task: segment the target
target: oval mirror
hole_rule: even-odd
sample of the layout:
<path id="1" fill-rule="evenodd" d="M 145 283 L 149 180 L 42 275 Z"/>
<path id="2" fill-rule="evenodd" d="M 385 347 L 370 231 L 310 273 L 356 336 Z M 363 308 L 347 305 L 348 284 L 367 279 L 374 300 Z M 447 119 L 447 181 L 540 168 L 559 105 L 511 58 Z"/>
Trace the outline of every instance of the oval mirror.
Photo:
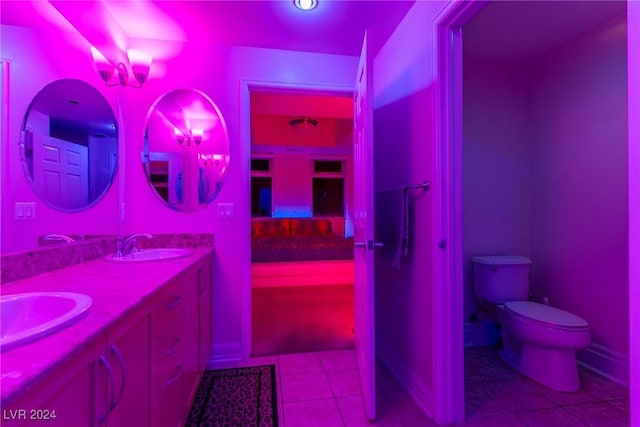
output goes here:
<path id="1" fill-rule="evenodd" d="M 159 197 L 171 208 L 183 212 L 193 212 L 204 208 L 214 199 L 221 189 L 228 171 L 229 157 L 229 142 L 225 122 L 218 108 L 209 97 L 200 91 L 191 89 L 178 89 L 162 95 L 152 106 L 147 117 L 142 157 L 142 164 L 149 183 Z"/>
<path id="2" fill-rule="evenodd" d="M 64 212 L 74 212 L 86 209 L 94 204 L 106 194 L 115 176 L 118 162 L 118 136 L 116 119 L 109 104 L 99 91 L 87 83 L 76 79 L 61 79 L 53 82 L 44 87 L 35 97 L 27 110 L 23 123 L 20 143 L 23 168 L 36 194 L 51 207 Z"/>

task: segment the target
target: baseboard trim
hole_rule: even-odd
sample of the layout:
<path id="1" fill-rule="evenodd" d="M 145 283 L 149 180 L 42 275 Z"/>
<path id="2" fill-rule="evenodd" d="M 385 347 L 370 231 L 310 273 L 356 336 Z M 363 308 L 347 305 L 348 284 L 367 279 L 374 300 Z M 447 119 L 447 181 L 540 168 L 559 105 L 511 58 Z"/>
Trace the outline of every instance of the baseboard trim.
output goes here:
<path id="1" fill-rule="evenodd" d="M 414 401 L 429 418 L 433 419 L 433 397 L 432 390 L 429 389 L 420 378 L 418 378 L 402 360 L 398 354 L 392 350 L 390 345 L 377 337 L 378 342 L 377 355 L 381 362 L 382 361 L 407 391 Z"/>
<path id="2" fill-rule="evenodd" d="M 226 343 L 224 344 L 214 344 L 212 350 L 211 355 L 208 362 L 208 366 L 212 366 L 214 364 L 223 362 L 238 361 L 242 360 L 241 349 L 241 343 Z"/>
<path id="3" fill-rule="evenodd" d="M 588 348 L 578 351 L 577 354 L 578 363 L 583 366 L 613 381 L 626 387 L 629 387 L 629 361 L 628 356 L 610 349 L 602 345 L 593 342 Z"/>

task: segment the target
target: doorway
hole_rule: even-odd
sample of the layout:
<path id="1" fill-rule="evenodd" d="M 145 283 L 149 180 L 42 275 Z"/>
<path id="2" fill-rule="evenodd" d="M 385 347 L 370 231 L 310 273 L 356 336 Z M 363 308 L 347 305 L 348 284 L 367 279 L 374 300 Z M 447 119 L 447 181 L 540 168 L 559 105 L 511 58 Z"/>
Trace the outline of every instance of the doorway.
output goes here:
<path id="1" fill-rule="evenodd" d="M 346 259 L 332 259 L 332 252 L 352 257 L 353 247 L 348 248 L 347 221 L 352 184 L 348 159 L 352 151 L 352 119 L 343 116 L 352 115 L 352 88 L 269 82 L 246 82 L 242 83 L 243 109 L 245 113 L 243 147 L 246 158 L 243 164 L 247 194 L 251 194 L 245 218 L 248 227 L 249 243 L 247 269 L 250 273 L 243 288 L 243 353 L 246 357 L 294 351 L 313 351 L 322 349 L 323 343 L 339 342 L 340 348 L 349 348 L 352 337 L 349 310 L 353 310 L 352 260 Z M 343 179 L 344 214 L 340 217 L 333 212 L 323 217 L 314 214 L 314 182 L 315 178 Z M 332 302 L 344 307 L 345 315 L 330 319 L 335 325 L 324 328 L 314 320 L 322 316 L 322 309 L 311 312 L 307 308 L 329 307 Z M 331 170 L 325 173 L 321 170 L 325 161 L 345 167 L 342 171 Z M 336 150 L 337 134 L 349 130 L 341 146 Z M 337 248 L 334 242 L 315 242 L 315 251 L 313 239 L 339 239 L 343 242 Z M 344 330 L 336 342 L 334 332 L 340 328 L 345 329 L 343 324 L 349 323 L 348 337 Z M 290 240 L 292 233 L 308 245 L 297 246 Z M 331 99 L 343 101 L 337 110 Z M 317 102 L 304 102 L 315 97 Z M 312 340 L 314 332 L 320 339 Z M 313 133 L 320 128 L 324 133 Z M 351 278 L 351 283 L 345 283 L 346 278 Z M 294 321 L 295 316 L 303 321 Z"/>
<path id="2" fill-rule="evenodd" d="M 484 351 L 466 351 L 464 364 L 467 368 L 465 412 L 457 411 L 455 418 L 489 415 L 513 417 L 513 423 L 522 422 L 521 410 L 559 414 L 581 420 L 585 415 L 573 406 L 583 402 L 572 400 L 573 405 L 524 378 L 489 353 L 500 335 L 490 314 L 480 309 L 473 295 L 472 255 L 524 255 L 532 258 L 532 299 L 541 301 L 547 296 L 551 304 L 583 316 L 591 325 L 593 341 L 608 344 L 594 347 L 606 352 L 610 365 L 608 376 L 628 385 L 628 359 L 617 357 L 629 344 L 604 337 L 598 330 L 626 330 L 629 324 L 624 312 L 629 300 L 610 302 L 620 309 L 616 326 L 603 326 L 584 292 L 570 290 L 578 282 L 589 289 L 598 289 L 570 263 L 580 248 L 607 246 L 620 253 L 618 259 L 627 260 L 626 176 L 627 128 L 626 95 L 626 82 L 625 3 L 541 3 L 492 2 L 452 13 L 440 29 L 455 33 L 455 45 L 442 48 L 454 72 L 443 69 L 446 99 L 443 109 L 443 148 L 444 180 L 450 180 L 454 197 L 444 202 L 454 213 L 450 231 L 455 248 L 444 270 L 452 273 L 453 294 L 458 302 L 456 311 L 459 334 L 464 330 L 464 345 L 485 345 Z M 477 404 L 469 371 L 486 374 L 492 370 L 507 382 L 518 383 L 518 401 L 492 394 L 493 414 L 478 414 L 488 407 Z M 605 191 L 596 199 L 606 200 L 615 192 L 614 211 L 607 211 L 608 220 L 593 219 L 590 201 L 581 186 L 578 174 L 600 173 L 599 180 L 618 182 L 621 191 Z M 628 267 L 624 261 L 615 266 L 615 287 L 621 288 L 618 295 L 628 295 Z M 620 408 L 610 408 L 612 418 L 630 416 L 624 412 L 626 388 L 613 384 Z M 585 366 L 604 368 L 591 347 L 578 356 Z M 590 230 L 594 224 L 622 224 L 608 228 L 606 240 Z M 592 381 L 602 384 L 602 379 L 593 377 L 592 371 L 580 370 L 583 381 L 593 391 Z M 616 143 L 605 148 L 593 135 L 600 132 Z M 473 378 L 483 381 L 484 394 L 491 394 L 490 378 Z M 598 87 L 607 87 L 607 99 L 595 93 Z M 588 109 L 605 109 L 585 120 Z M 582 64 L 578 73 L 568 74 L 572 66 Z M 582 219 L 567 226 L 563 221 L 578 217 Z M 463 353 L 462 343 L 455 342 L 455 352 Z M 612 111 L 611 120 L 597 121 Z M 580 137 L 580 132 L 590 127 L 590 134 Z M 535 26 L 545 26 L 545 31 L 533 31 Z M 607 295 L 595 299 L 606 304 Z M 556 241 L 544 240 L 553 234 Z M 578 239 L 594 240 L 579 244 Z"/>

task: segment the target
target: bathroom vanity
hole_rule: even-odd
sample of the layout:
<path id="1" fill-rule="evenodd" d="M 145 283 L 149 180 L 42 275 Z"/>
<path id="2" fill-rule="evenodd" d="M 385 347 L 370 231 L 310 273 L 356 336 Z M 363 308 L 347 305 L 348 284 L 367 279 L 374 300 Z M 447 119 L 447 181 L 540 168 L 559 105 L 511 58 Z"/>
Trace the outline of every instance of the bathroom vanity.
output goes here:
<path id="1" fill-rule="evenodd" d="M 172 426 L 184 425 L 200 379 L 209 358 L 211 348 L 212 248 L 194 248 L 189 257 L 157 262 L 125 263 L 107 262 L 102 258 L 3 285 L 2 294 L 42 291 L 79 292 L 91 296 L 93 303 L 84 318 L 60 331 L 31 343 L 2 352 L 0 370 L 3 426 Z"/>

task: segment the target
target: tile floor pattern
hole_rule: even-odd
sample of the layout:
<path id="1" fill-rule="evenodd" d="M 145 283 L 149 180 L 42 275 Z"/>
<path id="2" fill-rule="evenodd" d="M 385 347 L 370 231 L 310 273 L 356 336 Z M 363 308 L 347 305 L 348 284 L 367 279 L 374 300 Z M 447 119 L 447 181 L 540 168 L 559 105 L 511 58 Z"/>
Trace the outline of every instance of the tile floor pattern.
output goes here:
<path id="1" fill-rule="evenodd" d="M 354 350 L 334 350 L 320 352 L 258 357 L 241 362 L 227 362 L 218 364 L 214 368 L 224 368 L 270 364 L 276 364 L 279 420 L 282 427 L 357 427 L 362 426 L 407 427 L 430 427 L 436 425 L 419 408 L 391 373 L 379 362 L 377 369 L 378 420 L 372 425 L 365 417 Z M 514 427 L 526 426 L 531 427 L 625 427 L 629 426 L 629 401 L 627 389 L 586 370 L 580 370 L 583 387 L 578 393 L 560 393 L 540 386 L 512 369 L 498 358 L 496 350 L 491 348 L 466 349 L 465 357 L 466 365 L 466 423 L 451 426 Z"/>

